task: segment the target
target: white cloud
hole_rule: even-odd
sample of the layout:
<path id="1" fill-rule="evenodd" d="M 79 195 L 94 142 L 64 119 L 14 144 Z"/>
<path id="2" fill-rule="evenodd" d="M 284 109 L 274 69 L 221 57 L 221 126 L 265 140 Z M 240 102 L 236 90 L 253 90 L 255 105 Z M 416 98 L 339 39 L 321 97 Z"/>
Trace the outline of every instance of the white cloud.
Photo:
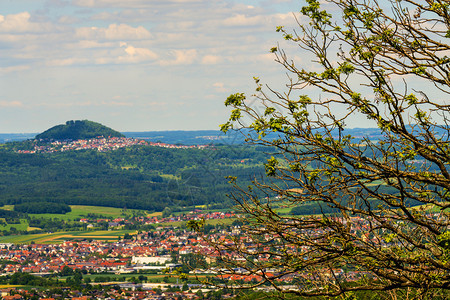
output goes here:
<path id="1" fill-rule="evenodd" d="M 0 68 L 0 73 L 6 73 L 22 71 L 29 70 L 30 68 L 30 66 L 28 65 L 20 65 L 16 66 L 13 66 Z"/>
<path id="2" fill-rule="evenodd" d="M 50 29 L 50 24 L 45 23 L 31 22 L 31 16 L 29 12 L 20 12 L 22 13 L 15 14 L 5 15 L 7 16 L 0 15 L 0 32 L 18 33 L 37 32 L 41 32 Z"/>
<path id="3" fill-rule="evenodd" d="M 141 103 L 150 99 L 155 102 L 147 105 L 170 110 L 183 95 L 195 95 L 195 102 L 185 98 L 186 108 L 181 111 L 188 114 L 191 108 L 209 115 L 202 103 L 201 110 L 194 106 L 203 102 L 215 108 L 215 101 L 208 101 L 208 92 L 215 98 L 229 90 L 245 90 L 254 75 L 264 77 L 265 71 L 274 74 L 270 66 L 279 67 L 267 51 L 283 38 L 273 30 L 278 25 L 288 25 L 295 22 L 291 13 L 277 14 L 288 11 L 287 5 L 277 6 L 272 4 L 275 0 L 244 1 L 226 0 L 47 0 L 17 1 L 10 0 L 14 5 L 0 4 L 0 12 L 6 16 L 0 16 L 0 49 L 3 64 L 0 68 L 0 80 L 3 84 L 0 93 L 0 99 L 14 99 L 20 89 L 22 99 L 33 99 L 33 115 L 29 126 L 35 126 L 37 115 L 45 119 L 50 115 L 59 115 L 65 111 L 73 114 L 88 111 L 97 117 L 118 112 L 118 120 L 127 124 L 139 120 L 143 124 L 153 119 L 152 114 L 158 109 L 148 109 Z M 196 124 L 189 127 L 203 128 L 204 118 L 194 118 Z M 135 116 L 129 118 L 129 112 L 133 111 L 146 116 L 144 120 Z M 168 120 L 175 130 L 182 118 Z M 20 105 L 20 102 L 1 102 L 2 107 Z M 134 96 L 126 99 L 112 98 L 117 94 Z M 58 2 L 67 6 L 62 8 L 50 5 Z M 129 102 L 135 105 L 125 115 Z M 155 125 L 158 130 L 170 125 Z M 216 122 L 218 118 L 212 118 L 209 124 Z M 23 9 L 14 12 L 19 6 Z"/>
<path id="4" fill-rule="evenodd" d="M 229 26 L 252 26 L 259 25 L 265 23 L 267 23 L 268 19 L 268 17 L 264 16 L 247 16 L 243 14 L 237 14 L 232 17 L 227 18 L 223 21 L 224 25 Z"/>
<path id="5" fill-rule="evenodd" d="M 202 59 L 201 63 L 204 64 L 215 64 L 219 63 L 223 61 L 222 57 L 215 55 L 205 55 Z"/>
<path id="6" fill-rule="evenodd" d="M 179 21 L 178 19 L 178 21 L 167 23 L 164 27 L 166 30 L 175 31 L 175 32 L 180 31 L 194 30 L 198 30 L 199 22 L 197 21 Z"/>
<path id="7" fill-rule="evenodd" d="M 218 92 L 227 92 L 228 90 L 229 89 L 225 88 L 224 83 L 220 82 L 217 82 L 213 84 L 213 86 L 216 90 Z"/>
<path id="8" fill-rule="evenodd" d="M 160 3 L 197 3 L 205 1 L 203 0 L 165 0 L 159 1 L 151 0 L 153 1 L 145 0 L 73 0 L 73 4 L 84 7 L 112 7 L 110 6 L 117 7 L 136 7 L 138 8 L 151 6 Z"/>
<path id="9" fill-rule="evenodd" d="M 46 62 L 48 63 L 45 63 L 49 66 L 57 66 L 55 67 L 69 66 L 79 64 L 84 64 L 89 62 L 89 60 L 88 59 L 74 58 L 65 58 L 63 59 L 52 59 Z"/>
<path id="10" fill-rule="evenodd" d="M 270 26 L 273 30 L 275 27 L 274 26 L 284 25 L 283 26 L 295 26 L 295 21 L 294 17 L 292 13 L 287 13 L 283 14 L 277 13 L 279 14 L 272 14 L 266 15 L 262 14 L 251 16 L 244 14 L 235 14 L 231 17 L 226 18 L 222 23 L 226 26 L 244 26 L 242 27 L 259 26 L 260 31 L 261 30 L 267 31 Z"/>
<path id="11" fill-rule="evenodd" d="M 148 39 L 152 37 L 151 33 L 146 29 L 143 26 L 133 27 L 126 24 L 109 24 L 108 28 L 86 27 L 78 28 L 76 31 L 76 37 L 81 39 L 92 40 L 133 40 Z"/>
<path id="12" fill-rule="evenodd" d="M 160 101 L 147 101 L 141 105 L 143 106 L 141 107 L 149 107 L 154 108 L 160 110 L 164 108 L 167 108 L 170 104 L 166 103 L 168 102 Z"/>
<path id="13" fill-rule="evenodd" d="M 134 103 L 128 102 L 119 101 L 115 100 L 111 100 L 113 101 L 102 101 L 102 105 L 109 106 L 124 106 L 129 107 L 134 106 Z M 114 96 L 113 98 L 115 98 Z"/>
<path id="14" fill-rule="evenodd" d="M 22 102 L 18 101 L 6 101 L 2 100 L 1 102 L 0 100 L 0 107 L 22 107 L 24 106 Z"/>
<path id="15" fill-rule="evenodd" d="M 275 59 L 275 55 L 272 53 L 264 53 L 266 54 L 261 54 L 257 56 L 256 55 L 256 60 L 265 63 L 273 63 Z"/>
<path id="16" fill-rule="evenodd" d="M 83 49 L 102 48 L 107 48 L 105 47 L 111 48 L 115 46 L 116 44 L 116 42 L 105 43 L 101 43 L 97 41 L 91 40 L 80 40 L 79 42 L 74 45 L 69 45 L 69 47 L 75 47 L 78 49 Z"/>
<path id="17" fill-rule="evenodd" d="M 122 62 L 139 62 L 143 61 L 154 60 L 158 58 L 158 55 L 152 51 L 148 49 L 144 48 L 137 48 L 133 46 L 129 45 L 131 46 L 126 46 L 125 51 L 126 55 L 122 56 L 119 57 L 119 61 Z"/>
<path id="18" fill-rule="evenodd" d="M 63 24 L 74 24 L 80 22 L 80 19 L 77 18 L 73 16 L 69 16 L 65 15 L 67 16 L 61 16 L 58 21 L 58 23 Z"/>
<path id="19" fill-rule="evenodd" d="M 96 64 L 111 64 L 132 63 L 147 62 L 156 60 L 159 56 L 154 52 L 147 48 L 135 47 L 124 42 L 119 42 L 120 49 L 113 49 L 110 51 L 101 53 L 102 56 L 96 58 L 95 61 Z"/>
<path id="20" fill-rule="evenodd" d="M 161 65 L 185 65 L 194 63 L 197 57 L 197 50 L 193 49 L 188 49 L 190 50 L 172 50 L 171 53 L 173 57 L 172 59 L 159 61 Z"/>

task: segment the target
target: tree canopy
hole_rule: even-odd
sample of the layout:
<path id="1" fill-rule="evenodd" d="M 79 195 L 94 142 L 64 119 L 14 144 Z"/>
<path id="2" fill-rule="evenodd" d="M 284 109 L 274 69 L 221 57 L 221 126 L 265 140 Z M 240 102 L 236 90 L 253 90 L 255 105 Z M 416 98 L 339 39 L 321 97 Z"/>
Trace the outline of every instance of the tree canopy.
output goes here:
<path id="1" fill-rule="evenodd" d="M 218 146 L 202 149 L 174 149 L 151 146 L 132 146 L 106 152 L 99 152 L 95 150 L 66 151 L 62 152 L 26 154 L 13 152 L 18 148 L 22 149 L 25 142 L 5 143 L 0 150 L 0 205 L 11 204 L 17 205 L 24 203 L 18 208 L 23 212 L 32 213 L 24 210 L 53 209 L 59 211 L 66 206 L 56 204 L 61 203 L 69 205 L 91 205 L 163 211 L 165 207 L 169 207 L 174 211 L 183 207 L 199 205 L 211 205 L 215 207 L 228 207 L 233 204 L 225 195 L 231 190 L 224 176 L 232 172 L 240 174 L 249 184 L 254 174 L 263 173 L 264 153 L 258 147 L 228 146 Z"/>
<path id="2" fill-rule="evenodd" d="M 95 138 L 100 136 L 107 137 L 124 137 L 124 135 L 119 132 L 112 129 L 101 124 L 92 121 L 84 120 L 79 120 L 73 121 L 67 121 L 65 124 L 57 125 L 51 128 L 36 136 L 36 139 L 59 140 L 74 140 Z"/>
<path id="3" fill-rule="evenodd" d="M 298 28 L 291 30 L 281 26 L 277 28 L 286 41 L 301 50 L 302 61 L 291 60 L 290 48 L 272 47 L 275 59 L 287 72 L 287 84 L 281 88 L 269 87 L 256 78 L 256 94 L 250 97 L 240 92 L 229 96 L 224 104 L 232 108 L 229 121 L 220 127 L 224 132 L 232 128 L 253 130 L 248 136 L 248 142 L 278 148 L 265 163 L 266 180 L 255 180 L 251 187 L 239 187 L 237 177 L 230 177 L 236 188 L 231 196 L 247 216 L 248 223 L 242 227 L 247 237 L 244 241 L 230 237 L 233 243 L 212 242 L 221 261 L 231 273 L 259 275 L 263 280 L 255 285 L 270 284 L 280 292 L 305 296 L 348 296 L 354 291 L 376 291 L 381 295 L 424 298 L 446 293 L 450 286 L 450 198 L 450 141 L 449 113 L 450 71 L 450 7 L 447 1 L 306 0 L 306 4 L 296 16 Z M 346 133 L 346 127 L 354 123 L 381 128 L 382 137 L 376 141 L 367 136 L 360 140 Z M 273 206 L 297 207 L 319 202 L 323 209 L 310 216 L 286 216 L 279 213 Z M 280 279 L 294 277 L 295 284 L 281 288 Z M 255 194 L 256 189 L 265 191 L 265 198 Z M 268 133 L 277 133 L 277 138 L 269 138 Z"/>

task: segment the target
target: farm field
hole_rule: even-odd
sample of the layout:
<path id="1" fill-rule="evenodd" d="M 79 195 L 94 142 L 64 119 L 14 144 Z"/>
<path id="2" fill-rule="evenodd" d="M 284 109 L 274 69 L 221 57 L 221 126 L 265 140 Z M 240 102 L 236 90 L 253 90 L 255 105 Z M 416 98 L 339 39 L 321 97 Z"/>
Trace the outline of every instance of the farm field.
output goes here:
<path id="1" fill-rule="evenodd" d="M 0 235 L 0 243 L 28 244 L 33 242 L 36 243 L 60 243 L 67 240 L 82 239 L 86 239 L 106 241 L 117 241 L 119 237 L 128 234 L 134 234 L 136 228 L 127 228 L 132 230 L 121 230 L 117 228 L 109 231 L 100 231 L 101 226 L 86 231 L 86 222 L 83 229 L 79 220 L 84 218 L 91 219 L 105 219 L 112 220 L 116 218 L 123 218 L 130 221 L 135 216 L 142 216 L 150 218 L 155 217 L 161 217 L 162 212 L 149 212 L 145 210 L 115 208 L 96 206 L 70 205 L 72 212 L 64 214 L 28 214 L 32 222 L 26 219 L 13 219 L 14 223 L 9 220 L 0 224 L 0 230 L 9 231 L 13 230 L 18 231 L 11 234 Z M 47 227 L 40 228 L 39 224 L 49 224 L 45 222 L 39 223 L 39 221 L 32 219 L 46 219 L 50 222 L 63 221 L 69 224 L 74 224 L 73 229 L 67 228 L 55 228 L 43 229 Z M 187 221 L 182 220 L 176 221 L 168 221 L 161 223 L 154 223 L 153 226 L 160 227 L 184 227 Z M 229 219 L 207 219 L 204 223 L 208 225 L 231 224 L 235 219 L 234 217 Z M 13 204 L 1 207 L 3 209 L 14 210 Z M 213 210 L 201 211 L 204 213 L 229 210 Z M 179 213 L 189 213 L 193 209 Z M 40 230 L 33 234 L 32 230 Z M 31 224 L 37 227 L 30 227 L 29 224 Z M 92 223 L 96 224 L 96 220 Z"/>
<path id="2" fill-rule="evenodd" d="M 237 219 L 234 218 L 228 218 L 226 219 L 211 219 L 205 220 L 205 224 L 214 225 L 223 224 L 227 225 L 232 223 L 232 222 Z M 164 222 L 156 224 L 158 226 L 167 226 L 180 227 L 185 224 L 186 224 L 186 221 L 175 221 L 173 222 Z"/>
<path id="3" fill-rule="evenodd" d="M 144 273 L 120 274 L 107 273 L 99 274 L 88 274 L 83 276 L 83 278 L 90 278 L 94 284 L 97 282 L 96 279 L 99 278 L 103 279 L 108 276 L 111 281 L 129 281 L 130 278 L 136 278 L 141 275 L 145 276 L 148 282 L 154 281 L 158 282 L 162 282 L 164 278 L 172 283 L 176 283 L 177 279 L 179 279 L 178 275 L 170 274 L 149 274 L 144 272 Z M 204 279 L 208 277 L 207 275 L 187 275 L 187 278 L 191 280 Z M 183 282 L 180 279 L 179 282 Z M 60 279 L 65 279 L 64 277 Z"/>
<path id="4" fill-rule="evenodd" d="M 134 213 L 145 212 L 141 210 L 126 210 L 119 208 L 108 207 L 94 206 L 70 205 L 72 211 L 68 213 L 64 214 L 29 214 L 30 217 L 43 218 L 56 218 L 64 220 L 72 220 L 86 217 L 89 214 L 94 214 L 103 216 L 109 218 L 114 218 L 123 217 L 127 215 L 131 215 Z"/>
<path id="5" fill-rule="evenodd" d="M 127 233 L 131 235 L 135 234 L 137 230 L 113 230 L 109 231 L 101 230 L 88 230 L 84 231 L 66 231 L 50 233 L 32 234 L 16 235 L 0 236 L 0 243 L 28 244 L 32 242 L 39 244 L 47 244 L 60 243 L 69 240 L 78 240 L 87 239 L 107 241 L 117 241 L 119 237 L 123 237 Z M 227 219 L 213 219 L 205 220 L 205 224 L 213 225 L 224 224 L 229 225 L 236 219 L 232 218 Z M 177 221 L 173 222 L 156 223 L 155 225 L 163 227 L 171 226 L 176 227 L 182 227 L 187 222 L 183 221 Z M 17 224 L 26 229 L 27 223 L 22 224 Z M 22 223 L 27 220 L 21 220 Z"/>
<path id="6" fill-rule="evenodd" d="M 39 218 L 47 218 L 51 219 L 55 218 L 65 220 L 65 221 L 78 219 L 84 218 L 89 214 L 94 214 L 103 216 L 107 218 L 117 218 L 135 214 L 143 214 L 148 215 L 146 211 L 144 210 L 126 209 L 109 207 L 95 206 L 74 205 L 70 205 L 72 211 L 65 214 L 29 214 L 30 217 Z M 0 207 L 0 209 L 11 210 L 15 209 L 13 205 L 4 205 L 6 206 Z M 159 216 L 162 213 L 155 213 L 151 215 Z"/>
<path id="7" fill-rule="evenodd" d="M 71 240 L 78 240 L 89 239 L 107 241 L 117 241 L 119 237 L 123 237 L 126 233 L 130 234 L 134 234 L 137 232 L 134 230 L 119 230 L 115 231 L 89 231 L 67 232 L 60 232 L 45 234 L 14 235 L 10 236 L 6 236 L 0 237 L 0 243 L 28 244 L 32 242 L 39 244 L 45 244 L 60 243 L 64 241 Z"/>
<path id="8" fill-rule="evenodd" d="M 24 231 L 29 230 L 28 224 L 27 220 L 21 218 L 20 223 L 16 224 L 1 224 L 0 226 L 0 230 L 4 230 L 9 231 L 12 229 L 10 228 L 16 228 L 17 230 Z"/>

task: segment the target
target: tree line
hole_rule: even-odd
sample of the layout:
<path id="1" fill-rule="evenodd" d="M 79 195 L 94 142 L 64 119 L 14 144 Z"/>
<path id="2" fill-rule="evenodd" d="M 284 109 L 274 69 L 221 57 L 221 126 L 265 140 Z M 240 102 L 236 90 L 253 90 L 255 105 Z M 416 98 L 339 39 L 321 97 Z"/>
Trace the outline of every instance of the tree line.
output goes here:
<path id="1" fill-rule="evenodd" d="M 134 146 L 104 153 L 100 153 L 93 150 L 72 151 L 57 153 L 23 154 L 13 152 L 20 143 L 8 143 L 1 148 L 0 163 L 0 205 L 12 204 L 17 206 L 16 210 L 22 212 L 49 212 L 54 209 L 58 214 L 68 210 L 66 205 L 90 205 L 140 209 L 155 211 L 161 211 L 166 207 L 181 207 L 208 204 L 224 207 L 232 205 L 226 194 L 230 192 L 230 187 L 225 177 L 231 173 L 237 174 L 246 182 L 250 183 L 253 177 L 263 172 L 263 162 L 264 153 L 256 147 L 230 146 L 217 146 L 205 149 L 170 149 L 148 146 Z"/>

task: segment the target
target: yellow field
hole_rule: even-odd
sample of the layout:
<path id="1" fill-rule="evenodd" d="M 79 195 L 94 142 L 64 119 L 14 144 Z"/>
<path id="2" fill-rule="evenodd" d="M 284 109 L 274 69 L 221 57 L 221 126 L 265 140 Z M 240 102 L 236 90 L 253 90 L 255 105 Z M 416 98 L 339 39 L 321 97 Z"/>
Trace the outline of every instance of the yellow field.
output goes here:
<path id="1" fill-rule="evenodd" d="M 75 205 L 70 205 L 72 211 L 65 214 L 28 214 L 32 217 L 43 218 L 55 218 L 65 220 L 72 220 L 81 218 L 85 218 L 87 215 L 91 213 L 103 216 L 107 218 L 112 218 L 123 217 L 126 215 L 131 215 L 135 212 L 140 211 L 132 209 L 125 210 L 121 208 L 105 207 L 97 206 Z M 0 207 L 0 209 L 9 210 L 13 210 L 15 206 L 11 205 L 4 205 L 6 206 Z"/>
<path id="2" fill-rule="evenodd" d="M 42 228 L 34 227 L 29 227 L 28 226 L 27 231 L 39 230 Z"/>
<path id="3" fill-rule="evenodd" d="M 162 212 L 153 212 L 155 213 L 147 214 L 148 217 L 157 217 L 162 216 Z"/>
<path id="4" fill-rule="evenodd" d="M 3 205 L 5 206 L 0 207 L 0 209 L 8 210 L 12 211 L 14 209 L 14 205 Z"/>
<path id="5" fill-rule="evenodd" d="M 132 235 L 137 233 L 135 230 L 120 230 L 118 231 L 92 231 L 70 232 L 61 232 L 45 234 L 40 234 L 18 235 L 0 237 L 0 243 L 9 243 L 24 244 L 28 244 L 32 242 L 40 244 L 47 244 L 60 243 L 67 240 L 80 240 L 87 239 L 107 241 L 117 241 L 119 236 L 123 236 L 127 233 Z"/>

